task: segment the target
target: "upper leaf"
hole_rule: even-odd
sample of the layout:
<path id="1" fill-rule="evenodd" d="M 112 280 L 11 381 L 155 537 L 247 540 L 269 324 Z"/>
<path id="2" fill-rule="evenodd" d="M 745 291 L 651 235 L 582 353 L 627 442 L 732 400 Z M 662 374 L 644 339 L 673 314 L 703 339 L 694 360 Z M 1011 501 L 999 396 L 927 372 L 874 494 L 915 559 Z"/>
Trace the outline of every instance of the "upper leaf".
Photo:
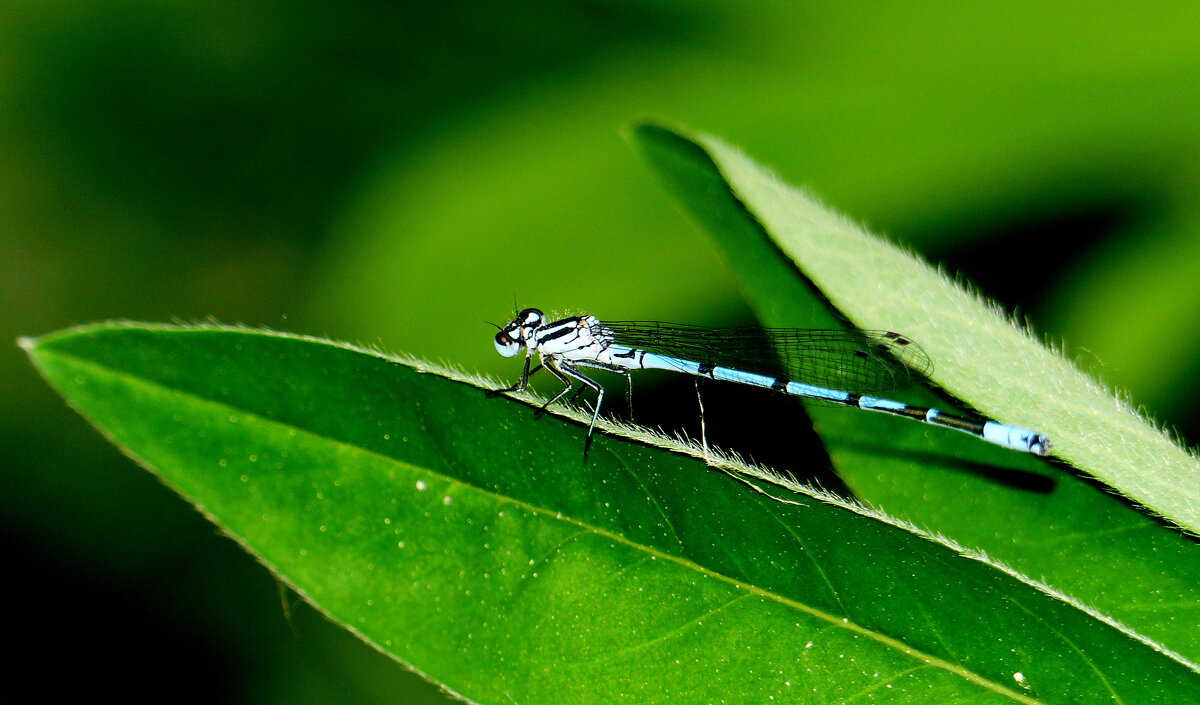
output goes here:
<path id="1" fill-rule="evenodd" d="M 1059 354 L 1042 345 L 995 308 L 906 251 L 869 234 L 849 220 L 822 205 L 808 193 L 788 185 L 738 151 L 711 137 L 700 135 L 685 139 L 707 152 L 736 197 L 790 259 L 830 302 L 860 328 L 899 330 L 919 341 L 935 362 L 932 379 L 944 389 L 995 419 L 1044 432 L 1054 441 L 1054 454 L 1181 526 L 1200 534 L 1200 466 L 1196 459 L 1097 382 L 1079 371 Z M 1031 257 L 1029 271 L 1036 274 L 1037 258 Z"/>

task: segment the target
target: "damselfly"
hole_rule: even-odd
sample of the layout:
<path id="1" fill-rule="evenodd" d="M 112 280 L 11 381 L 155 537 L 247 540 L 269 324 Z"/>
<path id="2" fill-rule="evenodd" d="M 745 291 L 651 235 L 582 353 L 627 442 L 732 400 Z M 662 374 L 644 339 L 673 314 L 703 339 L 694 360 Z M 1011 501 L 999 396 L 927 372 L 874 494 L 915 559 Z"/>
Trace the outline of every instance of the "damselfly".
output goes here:
<path id="1" fill-rule="evenodd" d="M 630 370 L 661 369 L 765 388 L 814 402 L 855 407 L 961 431 L 1006 448 L 1045 456 L 1052 446 L 1049 438 L 1039 433 L 984 418 L 972 419 L 869 395 L 902 387 L 933 369 L 928 356 L 917 344 L 896 332 L 741 328 L 719 329 L 656 322 L 600 321 L 591 315 L 575 316 L 548 323 L 542 310 L 527 308 L 495 335 L 495 346 L 501 356 L 512 357 L 525 347 L 524 371 L 515 386 L 500 391 L 526 390 L 531 375 L 544 367 L 565 385 L 563 390 L 545 403 L 543 409 L 565 397 L 579 384 L 576 394 L 589 387 L 597 392 L 597 398 L 585 442 L 590 442 L 604 396 L 604 388 L 581 372 L 581 368 L 604 369 L 624 376 L 631 391 Z M 530 368 L 535 351 L 541 363 Z"/>

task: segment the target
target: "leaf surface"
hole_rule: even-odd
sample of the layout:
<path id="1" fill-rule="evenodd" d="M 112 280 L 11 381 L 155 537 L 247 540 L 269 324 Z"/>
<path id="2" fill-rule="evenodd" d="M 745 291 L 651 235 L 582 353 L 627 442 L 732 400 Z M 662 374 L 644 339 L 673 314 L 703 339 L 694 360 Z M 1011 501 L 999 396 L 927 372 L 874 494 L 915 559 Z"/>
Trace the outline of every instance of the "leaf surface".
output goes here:
<path id="1" fill-rule="evenodd" d="M 325 341 L 233 328 L 114 324 L 77 329 L 24 343 L 40 370 L 65 397 L 127 453 L 158 474 L 329 616 L 445 688 L 475 702 L 691 702 L 784 700 L 839 703 L 858 697 L 893 702 L 1198 702 L 1200 676 L 1183 661 L 1012 574 L 856 508 L 717 470 L 691 457 L 606 433 L 583 459 L 579 423 L 552 416 L 533 422 L 530 406 L 430 372 L 432 368 Z"/>

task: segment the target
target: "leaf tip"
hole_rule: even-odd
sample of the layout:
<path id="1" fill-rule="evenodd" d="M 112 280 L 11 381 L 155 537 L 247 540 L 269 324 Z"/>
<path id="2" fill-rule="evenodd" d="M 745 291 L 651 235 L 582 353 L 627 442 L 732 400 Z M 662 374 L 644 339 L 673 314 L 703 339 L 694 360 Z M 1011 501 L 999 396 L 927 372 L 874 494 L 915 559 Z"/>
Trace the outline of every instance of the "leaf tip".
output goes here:
<path id="1" fill-rule="evenodd" d="M 628 126 L 624 132 L 627 139 L 635 144 L 658 143 L 676 144 L 683 143 L 688 145 L 697 146 L 696 142 L 691 136 L 695 132 L 682 125 L 659 119 L 646 118 L 633 121 Z"/>

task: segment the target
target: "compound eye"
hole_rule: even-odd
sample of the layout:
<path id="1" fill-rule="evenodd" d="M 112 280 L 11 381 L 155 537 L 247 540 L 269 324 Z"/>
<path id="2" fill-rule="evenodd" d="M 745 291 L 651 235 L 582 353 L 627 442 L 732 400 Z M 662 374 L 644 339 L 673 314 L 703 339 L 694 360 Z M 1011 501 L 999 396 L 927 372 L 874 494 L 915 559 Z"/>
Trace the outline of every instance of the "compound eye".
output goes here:
<path id="1" fill-rule="evenodd" d="M 538 309 L 532 308 L 528 308 L 521 311 L 516 319 L 526 326 L 540 326 L 544 320 L 544 313 Z"/>
<path id="2" fill-rule="evenodd" d="M 505 332 L 502 331 L 495 336 L 494 342 L 497 352 L 504 357 L 512 357 L 516 355 L 519 349 L 520 345 Z"/>

